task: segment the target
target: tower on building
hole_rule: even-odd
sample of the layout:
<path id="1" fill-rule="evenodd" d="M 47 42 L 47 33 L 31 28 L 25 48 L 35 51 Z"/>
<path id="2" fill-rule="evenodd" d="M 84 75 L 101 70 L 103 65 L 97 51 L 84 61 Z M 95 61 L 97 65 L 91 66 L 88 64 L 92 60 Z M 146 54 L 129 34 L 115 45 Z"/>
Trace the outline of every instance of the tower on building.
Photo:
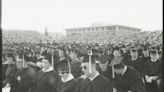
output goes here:
<path id="1" fill-rule="evenodd" d="M 45 36 L 47 37 L 48 36 L 47 27 L 45 29 Z"/>

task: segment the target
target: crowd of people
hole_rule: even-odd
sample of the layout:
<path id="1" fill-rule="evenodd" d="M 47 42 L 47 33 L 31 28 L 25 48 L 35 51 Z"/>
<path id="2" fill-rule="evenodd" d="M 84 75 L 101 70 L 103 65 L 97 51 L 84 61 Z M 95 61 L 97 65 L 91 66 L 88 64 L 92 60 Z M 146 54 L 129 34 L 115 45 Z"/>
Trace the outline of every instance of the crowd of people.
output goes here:
<path id="1" fill-rule="evenodd" d="M 148 31 L 138 32 L 133 32 L 131 33 L 127 31 L 128 32 L 124 31 L 112 31 L 108 33 L 102 33 L 104 32 L 90 34 L 88 33 L 80 35 L 81 34 L 71 35 L 70 38 L 66 38 L 65 40 L 67 41 L 74 42 L 92 42 L 90 43 L 97 42 L 99 43 L 104 42 L 108 42 L 112 43 L 117 44 L 118 42 L 124 44 L 133 43 L 139 41 L 141 43 L 147 42 L 148 43 L 162 43 L 162 32 L 160 31 L 156 31 L 152 32 Z"/>
<path id="2" fill-rule="evenodd" d="M 129 44 L 125 43 L 113 44 L 115 43 L 89 43 L 61 42 L 57 42 L 49 43 L 51 42 L 44 43 L 38 38 L 37 43 L 33 42 L 34 41 L 28 42 L 30 38 L 29 37 L 28 41 L 20 42 L 11 42 L 3 44 L 2 59 L 2 89 L 10 88 L 10 92 L 162 92 L 163 83 L 162 74 L 162 59 L 163 45 L 160 43 L 151 43 L 146 42 L 142 44 L 137 41 Z M 153 35 L 152 37 L 157 37 Z"/>

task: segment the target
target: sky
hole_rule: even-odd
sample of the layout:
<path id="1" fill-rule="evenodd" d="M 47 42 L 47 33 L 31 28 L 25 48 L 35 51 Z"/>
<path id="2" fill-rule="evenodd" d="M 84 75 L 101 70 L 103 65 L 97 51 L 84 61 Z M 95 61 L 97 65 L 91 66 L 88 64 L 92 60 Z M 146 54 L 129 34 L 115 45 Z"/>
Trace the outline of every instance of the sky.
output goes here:
<path id="1" fill-rule="evenodd" d="M 162 30 L 163 17 L 162 16 L 162 0 L 2 0 L 2 28 L 8 30 L 16 30 L 14 29 L 23 30 L 35 30 L 39 32 L 43 32 L 45 31 L 45 27 L 47 27 L 48 32 L 59 32 L 63 33 L 65 29 L 69 28 L 90 26 L 93 24 L 118 24 L 123 25 L 140 28 L 147 31 L 158 30 Z"/>

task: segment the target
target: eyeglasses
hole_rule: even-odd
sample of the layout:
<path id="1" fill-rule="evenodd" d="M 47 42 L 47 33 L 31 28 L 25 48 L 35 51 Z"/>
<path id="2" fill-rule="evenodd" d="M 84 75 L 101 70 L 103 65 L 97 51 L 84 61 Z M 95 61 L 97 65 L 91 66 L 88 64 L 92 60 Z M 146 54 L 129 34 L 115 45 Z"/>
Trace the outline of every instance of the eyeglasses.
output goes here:
<path id="1" fill-rule="evenodd" d="M 66 71 L 60 71 L 59 74 L 68 74 L 70 72 Z"/>
<path id="2" fill-rule="evenodd" d="M 81 68 L 86 70 L 88 68 L 85 66 L 81 66 Z"/>

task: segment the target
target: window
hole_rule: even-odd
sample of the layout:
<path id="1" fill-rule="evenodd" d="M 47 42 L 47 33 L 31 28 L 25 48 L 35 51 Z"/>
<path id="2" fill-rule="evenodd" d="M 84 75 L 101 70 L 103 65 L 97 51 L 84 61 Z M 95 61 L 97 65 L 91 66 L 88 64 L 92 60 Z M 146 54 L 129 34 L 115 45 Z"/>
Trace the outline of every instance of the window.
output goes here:
<path id="1" fill-rule="evenodd" d="M 96 30 L 98 30 L 98 27 L 96 27 Z"/>
<path id="2" fill-rule="evenodd" d="M 88 31 L 90 31 L 90 28 L 88 28 Z"/>
<path id="3" fill-rule="evenodd" d="M 94 31 L 94 28 L 92 28 L 92 31 Z"/>
<path id="4" fill-rule="evenodd" d="M 106 28 L 102 27 L 102 31 L 103 30 Z"/>

